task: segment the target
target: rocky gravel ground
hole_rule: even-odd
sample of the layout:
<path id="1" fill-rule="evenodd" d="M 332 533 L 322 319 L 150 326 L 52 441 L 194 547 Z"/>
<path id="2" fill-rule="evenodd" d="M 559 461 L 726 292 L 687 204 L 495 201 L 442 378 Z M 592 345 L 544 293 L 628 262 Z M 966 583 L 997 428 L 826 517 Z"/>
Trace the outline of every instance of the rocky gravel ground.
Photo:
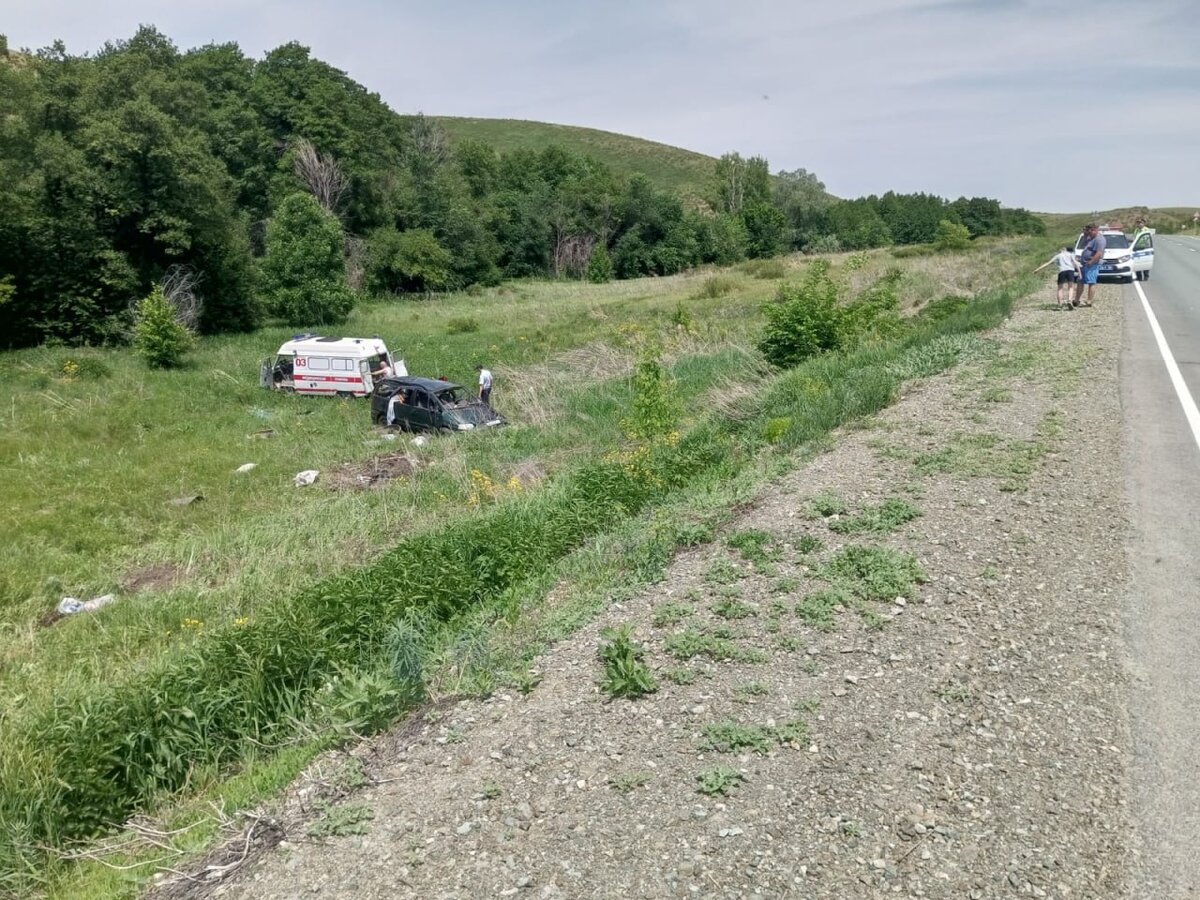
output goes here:
<path id="1" fill-rule="evenodd" d="M 1034 297 L 988 340 L 993 346 L 953 372 L 913 385 L 902 400 L 862 427 L 841 432 L 830 449 L 772 485 L 711 545 L 677 556 L 665 581 L 608 610 L 539 659 L 537 688 L 438 705 L 400 730 L 354 751 L 367 783 L 330 806 L 317 808 L 300 788 L 288 797 L 279 822 L 307 820 L 220 882 L 176 883 L 162 893 L 233 898 L 348 897 L 751 897 L 1102 898 L 1138 895 L 1122 882 L 1134 850 L 1125 804 L 1129 735 L 1122 703 L 1125 673 L 1119 608 L 1125 573 L 1120 418 L 1116 367 L 1120 330 L 1119 289 L 1104 288 L 1097 308 L 1060 314 Z M 605 628 L 630 625 L 659 688 L 641 700 L 611 699 L 599 689 Z M 829 568 L 840 560 L 868 600 L 841 593 Z"/>

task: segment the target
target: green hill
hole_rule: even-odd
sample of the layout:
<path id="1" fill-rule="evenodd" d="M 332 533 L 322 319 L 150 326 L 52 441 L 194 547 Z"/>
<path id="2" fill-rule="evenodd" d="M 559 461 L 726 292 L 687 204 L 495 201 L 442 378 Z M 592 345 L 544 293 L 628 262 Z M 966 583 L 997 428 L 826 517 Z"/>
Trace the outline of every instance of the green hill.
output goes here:
<path id="1" fill-rule="evenodd" d="M 1080 227 L 1088 221 L 1109 222 L 1119 222 L 1127 231 L 1131 231 L 1140 221 L 1163 233 L 1193 230 L 1192 217 L 1196 209 L 1192 207 L 1167 207 L 1159 208 L 1137 207 L 1127 207 L 1089 213 L 1040 213 L 1036 214 L 1046 223 L 1048 233 L 1056 236 L 1077 234 Z"/>
<path id="2" fill-rule="evenodd" d="M 443 126 L 453 140 L 470 139 L 485 141 L 501 152 L 519 149 L 539 150 L 551 144 L 558 144 L 576 152 L 594 157 L 621 173 L 641 172 L 659 187 L 675 191 L 682 196 L 704 197 L 716 161 L 713 157 L 657 142 L 596 129 L 512 119 L 437 117 L 438 123 Z"/>

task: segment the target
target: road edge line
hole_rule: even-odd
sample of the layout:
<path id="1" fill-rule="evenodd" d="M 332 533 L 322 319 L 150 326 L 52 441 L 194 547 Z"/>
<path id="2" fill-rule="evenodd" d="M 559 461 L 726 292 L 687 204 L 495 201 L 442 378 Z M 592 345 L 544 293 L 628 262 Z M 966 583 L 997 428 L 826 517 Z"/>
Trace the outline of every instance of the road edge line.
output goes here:
<path id="1" fill-rule="evenodd" d="M 1200 450 L 1200 412 L 1186 385 L 1144 291 L 1141 284 L 1135 281 L 1133 285 L 1141 301 L 1160 352 L 1197 446 Z"/>

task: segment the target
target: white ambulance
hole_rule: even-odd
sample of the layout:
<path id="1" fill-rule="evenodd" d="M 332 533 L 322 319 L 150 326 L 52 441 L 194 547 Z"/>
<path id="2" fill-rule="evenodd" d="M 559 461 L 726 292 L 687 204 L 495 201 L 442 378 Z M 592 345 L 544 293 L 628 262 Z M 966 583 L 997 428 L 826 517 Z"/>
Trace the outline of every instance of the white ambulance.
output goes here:
<path id="1" fill-rule="evenodd" d="M 311 333 L 297 335 L 282 344 L 273 359 L 263 360 L 260 373 L 260 382 L 264 387 L 303 394 L 348 397 L 364 397 L 371 393 L 376 382 L 384 377 L 408 375 L 403 359 L 393 357 L 383 340 L 377 336 L 370 338 L 326 337 Z"/>

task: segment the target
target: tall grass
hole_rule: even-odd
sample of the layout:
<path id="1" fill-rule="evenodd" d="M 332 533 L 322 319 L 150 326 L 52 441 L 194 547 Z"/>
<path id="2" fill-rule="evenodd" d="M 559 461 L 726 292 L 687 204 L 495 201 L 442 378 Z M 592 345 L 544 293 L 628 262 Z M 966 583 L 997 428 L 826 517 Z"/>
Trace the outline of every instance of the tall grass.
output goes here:
<path id="1" fill-rule="evenodd" d="M 917 320 L 901 340 L 817 358 L 769 380 L 744 421 L 706 416 L 684 434 L 629 446 L 584 463 L 535 493 L 516 493 L 471 515 L 408 535 L 370 566 L 327 579 L 296 594 L 264 602 L 247 619 L 223 624 L 108 683 L 67 686 L 48 704 L 4 717 L 0 756 L 0 876 L 15 886 L 36 871 L 43 849 L 102 831 L 166 791 L 183 790 L 196 770 L 235 765 L 248 750 L 283 746 L 339 684 L 361 684 L 371 690 L 356 699 L 356 714 L 396 713 L 404 700 L 372 675 L 395 661 L 395 627 L 412 611 L 446 627 L 488 608 L 503 615 L 521 588 L 586 540 L 663 501 L 696 479 L 736 475 L 767 442 L 768 422 L 773 443 L 787 451 L 819 437 L 849 419 L 877 411 L 891 402 L 904 378 L 945 368 L 972 346 L 960 336 L 998 323 L 1028 280 L 983 294 L 945 317 Z"/>

